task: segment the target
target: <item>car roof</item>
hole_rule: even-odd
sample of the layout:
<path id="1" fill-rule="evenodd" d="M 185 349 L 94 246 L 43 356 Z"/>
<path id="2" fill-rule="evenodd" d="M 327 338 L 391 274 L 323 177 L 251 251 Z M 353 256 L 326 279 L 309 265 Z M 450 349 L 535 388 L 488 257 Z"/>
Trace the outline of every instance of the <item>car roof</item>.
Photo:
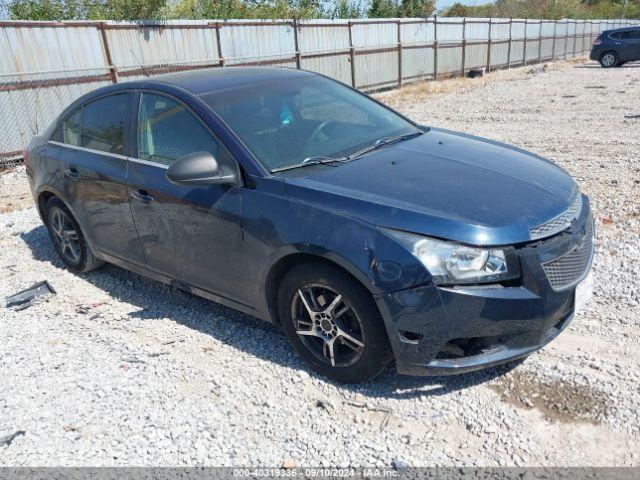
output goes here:
<path id="1" fill-rule="evenodd" d="M 196 95 L 200 95 L 242 86 L 314 75 L 313 73 L 290 68 L 264 67 L 218 67 L 158 75 L 146 80 L 142 80 L 135 83 L 147 83 L 151 86 L 157 83 L 177 86 Z"/>
<path id="2" fill-rule="evenodd" d="M 617 32 L 633 30 L 637 30 L 640 29 L 640 25 L 636 25 L 634 26 L 630 26 L 613 29 L 607 30 L 602 33 L 608 33 L 608 34 Z"/>

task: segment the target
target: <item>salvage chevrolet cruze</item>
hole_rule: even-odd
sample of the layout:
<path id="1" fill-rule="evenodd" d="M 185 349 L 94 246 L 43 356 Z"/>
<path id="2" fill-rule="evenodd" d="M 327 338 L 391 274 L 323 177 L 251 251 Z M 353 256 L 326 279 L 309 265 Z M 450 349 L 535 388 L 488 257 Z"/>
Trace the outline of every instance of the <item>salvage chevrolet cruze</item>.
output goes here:
<path id="1" fill-rule="evenodd" d="M 37 206 L 59 256 L 71 271 L 87 272 L 107 261 L 280 325 L 293 348 L 315 370 L 339 381 L 356 382 L 374 378 L 394 359 L 398 372 L 406 374 L 443 374 L 465 372 L 522 358 L 547 344 L 565 328 L 589 294 L 594 228 L 588 200 L 569 175 L 550 161 L 517 148 L 465 134 L 421 126 L 359 92 L 320 75 L 292 69 L 234 67 L 172 74 L 101 88 L 79 99 L 25 149 L 27 172 Z"/>

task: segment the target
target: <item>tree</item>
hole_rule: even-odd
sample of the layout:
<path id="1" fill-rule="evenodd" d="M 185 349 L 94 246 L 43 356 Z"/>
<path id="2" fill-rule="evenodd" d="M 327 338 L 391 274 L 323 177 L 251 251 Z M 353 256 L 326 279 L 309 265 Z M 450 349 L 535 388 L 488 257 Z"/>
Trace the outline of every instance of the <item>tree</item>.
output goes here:
<path id="1" fill-rule="evenodd" d="M 8 5 L 8 11 L 10 19 L 39 20 L 67 20 L 80 18 L 84 18 L 84 14 L 81 3 L 62 0 L 13 0 Z"/>
<path id="2" fill-rule="evenodd" d="M 465 17 L 470 16 L 469 13 L 468 7 L 456 1 L 452 6 L 445 10 L 439 13 L 444 16 L 455 17 Z"/>
<path id="3" fill-rule="evenodd" d="M 372 0 L 371 5 L 368 11 L 368 18 L 390 18 L 397 17 L 399 8 L 398 4 L 393 0 Z"/>
<path id="4" fill-rule="evenodd" d="M 550 19 L 573 18 L 619 18 L 622 14 L 624 0 L 495 0 L 497 1 L 473 6 L 464 5 L 459 2 L 439 13 L 444 16 L 473 17 L 531 18 Z M 629 0 L 626 12 L 626 16 L 630 18 L 637 18 L 640 14 L 640 0 Z"/>
<path id="5" fill-rule="evenodd" d="M 166 0 L 12 0 L 8 6 L 9 16 L 13 19 L 38 20 L 100 20 L 104 19 L 123 20 L 158 19 L 162 18 Z"/>
<path id="6" fill-rule="evenodd" d="M 96 19 L 130 20 L 151 19 L 159 19 L 163 18 L 163 11 L 166 5 L 166 0 L 107 0 L 103 2 L 94 2 L 94 10 L 89 10 L 89 18 Z"/>
<path id="7" fill-rule="evenodd" d="M 338 2 L 331 14 L 331 18 L 338 19 L 342 19 L 361 18 L 364 14 L 362 9 L 360 3 L 355 3 L 350 0 L 338 0 Z"/>
<path id="8" fill-rule="evenodd" d="M 435 0 L 402 0 L 401 4 L 399 8 L 399 13 L 401 17 L 430 17 L 435 11 Z"/>

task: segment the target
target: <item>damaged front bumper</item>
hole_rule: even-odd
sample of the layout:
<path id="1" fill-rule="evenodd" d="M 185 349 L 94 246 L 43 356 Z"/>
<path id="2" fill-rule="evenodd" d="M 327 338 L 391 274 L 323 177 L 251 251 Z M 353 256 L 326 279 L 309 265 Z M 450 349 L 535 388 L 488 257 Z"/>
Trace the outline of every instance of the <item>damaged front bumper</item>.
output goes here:
<path id="1" fill-rule="evenodd" d="M 571 322 L 575 311 L 576 288 L 590 270 L 593 252 L 593 221 L 587 208 L 579 222 L 561 234 L 517 248 L 522 275 L 518 282 L 505 285 L 442 287 L 431 284 L 405 290 L 376 295 L 375 299 L 386 325 L 399 373 L 414 375 L 443 375 L 467 372 L 497 365 L 524 357 L 548 344 Z M 588 251 L 585 267 L 571 284 L 558 288 L 555 270 L 548 274 L 549 269 L 545 265 L 577 255 L 582 250 Z M 567 269 L 570 273 L 573 265 L 567 265 Z"/>

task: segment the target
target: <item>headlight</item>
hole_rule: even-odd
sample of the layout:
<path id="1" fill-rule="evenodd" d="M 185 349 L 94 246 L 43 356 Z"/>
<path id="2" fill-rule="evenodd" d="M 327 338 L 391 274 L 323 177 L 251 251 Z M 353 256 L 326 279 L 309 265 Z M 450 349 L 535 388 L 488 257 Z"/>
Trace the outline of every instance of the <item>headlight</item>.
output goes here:
<path id="1" fill-rule="evenodd" d="M 431 274 L 435 283 L 440 284 L 462 284 L 495 282 L 517 277 L 519 273 L 518 265 L 515 257 L 515 253 L 512 248 L 502 249 L 494 248 L 490 249 L 476 248 L 401 231 L 386 229 L 381 229 L 404 246 L 424 265 Z"/>

